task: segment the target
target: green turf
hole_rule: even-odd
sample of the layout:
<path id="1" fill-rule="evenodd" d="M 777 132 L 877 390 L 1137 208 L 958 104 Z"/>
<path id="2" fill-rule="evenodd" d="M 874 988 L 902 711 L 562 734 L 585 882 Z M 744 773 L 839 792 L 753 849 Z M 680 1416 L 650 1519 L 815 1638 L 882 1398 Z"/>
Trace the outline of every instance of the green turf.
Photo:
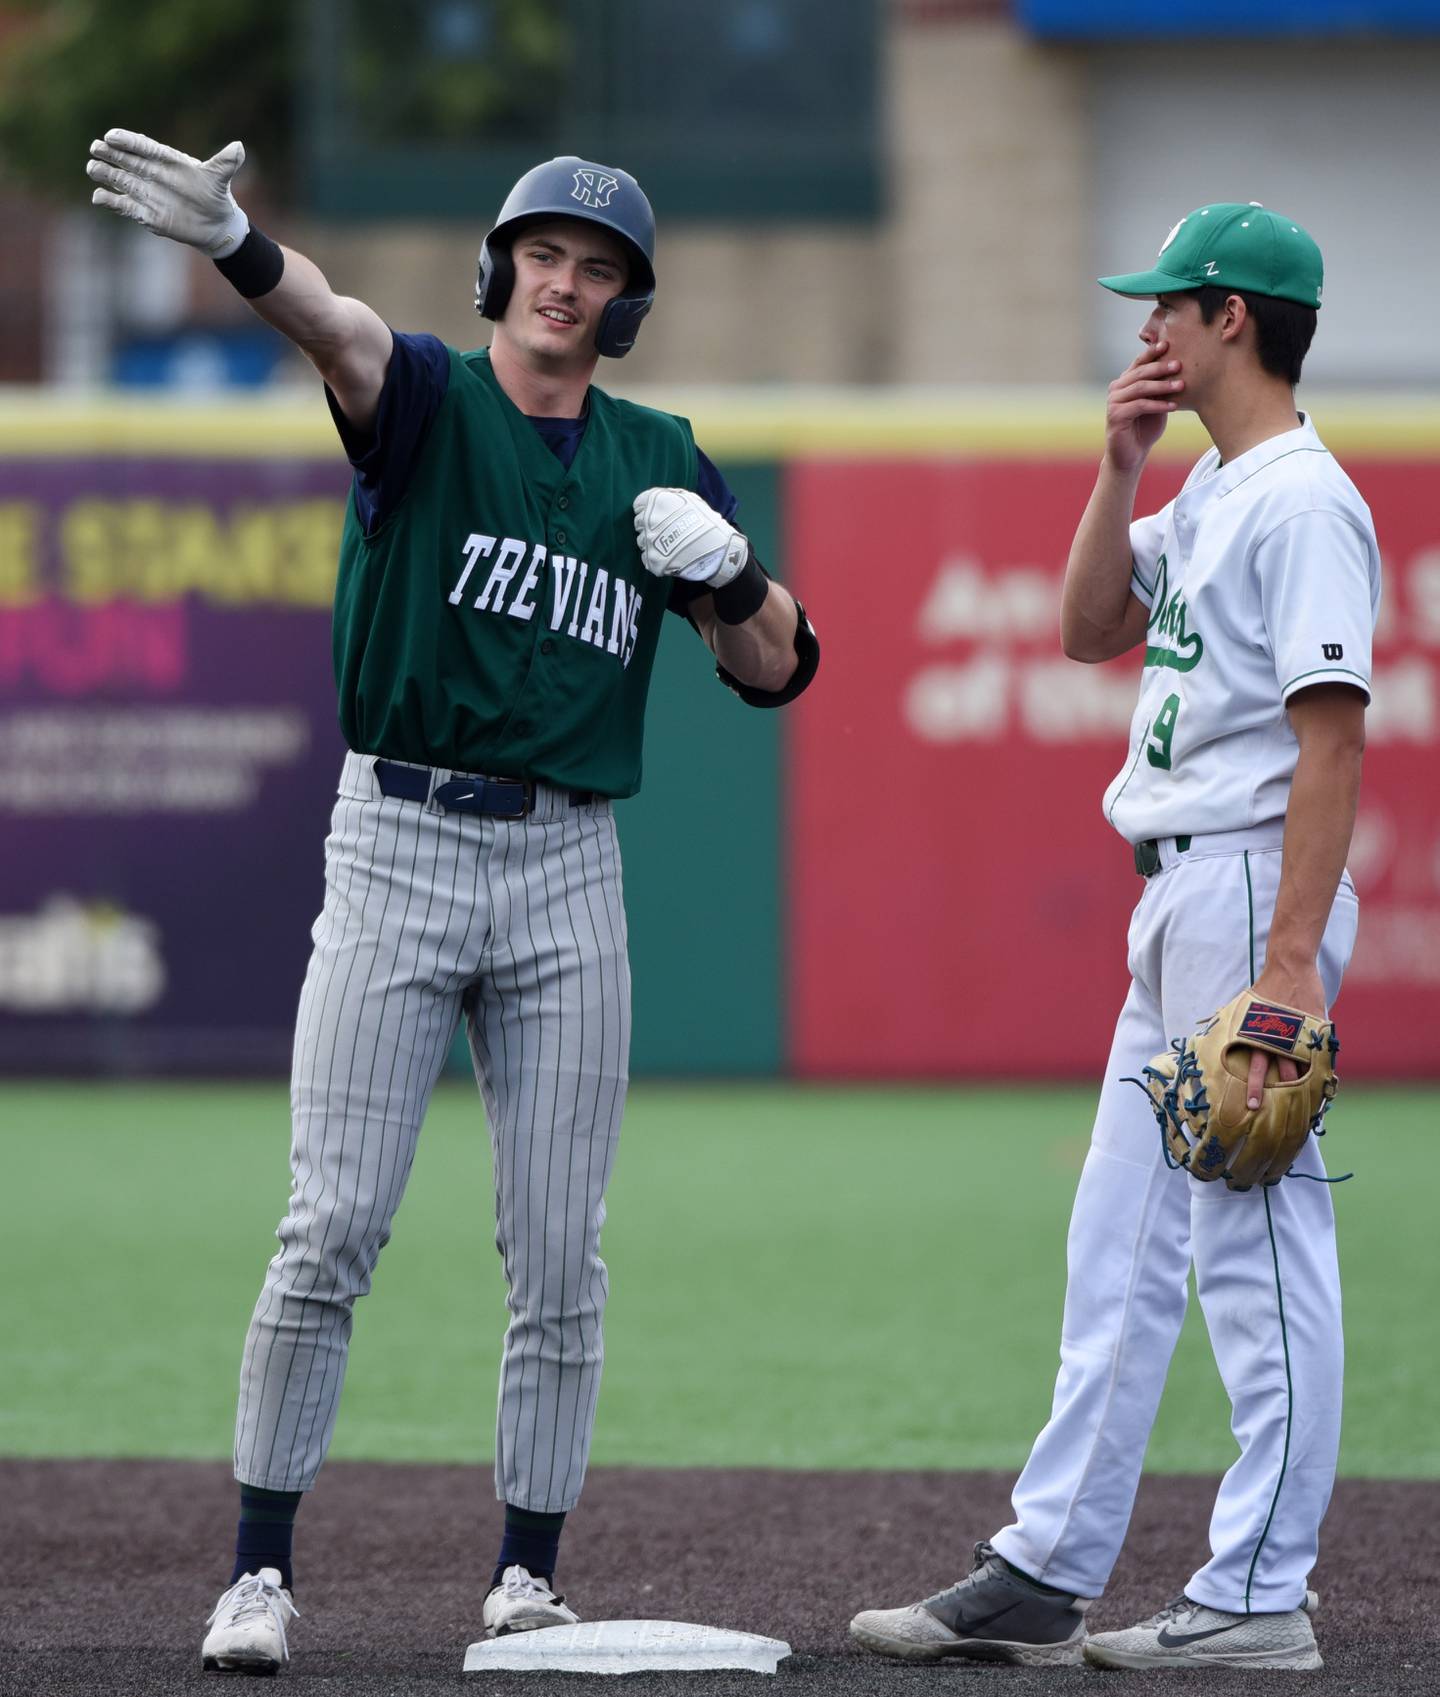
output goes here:
<path id="1" fill-rule="evenodd" d="M 594 1460 L 606 1463 L 840 1467 L 1017 1466 L 1046 1414 L 1056 1361 L 1067 1213 L 1088 1133 L 1090 1090 L 916 1090 L 641 1086 L 632 1093 L 604 1243 L 613 1289 Z M 16 1455 L 228 1455 L 239 1347 L 286 1193 L 287 1102 L 281 1087 L 32 1086 L 0 1089 L 0 1144 L 7 1204 L 0 1258 L 5 1304 L 0 1452 Z M 495 1371 L 503 1315 L 486 1138 L 472 1089 L 445 1084 L 431 1109 L 407 1200 L 356 1325 L 351 1372 L 333 1455 L 395 1459 L 473 1459 L 491 1454 Z M 1434 1224 L 1429 1168 L 1437 1095 L 1350 1086 L 1335 1119 L 1331 1155 L 1360 1173 L 1337 1192 L 1346 1280 L 1350 1367 L 1343 1469 L 1356 1475 L 1440 1475 L 1440 1432 L 1427 1414 L 1433 1383 Z M 1214 1470 L 1233 1458 L 1223 1397 L 1193 1305 L 1147 1460 L 1151 1468 Z"/>

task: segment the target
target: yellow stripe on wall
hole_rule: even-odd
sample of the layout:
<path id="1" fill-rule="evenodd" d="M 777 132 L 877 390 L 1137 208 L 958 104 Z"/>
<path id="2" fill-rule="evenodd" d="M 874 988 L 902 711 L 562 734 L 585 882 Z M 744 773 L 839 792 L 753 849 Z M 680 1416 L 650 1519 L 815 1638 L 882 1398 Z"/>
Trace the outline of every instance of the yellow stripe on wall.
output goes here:
<path id="1" fill-rule="evenodd" d="M 1103 395 L 1066 390 L 785 389 L 774 391 L 649 386 L 618 390 L 629 398 L 691 417 L 700 443 L 714 459 L 997 457 L 1099 456 L 1103 438 Z M 283 457 L 339 454 L 338 442 L 321 395 L 203 402 L 106 396 L 81 400 L 13 390 L 0 394 L 0 454 L 8 458 L 88 456 Z M 1440 396 L 1304 395 L 1323 440 L 1339 454 L 1378 457 L 1440 457 Z M 1176 417 L 1156 452 L 1160 458 L 1193 460 L 1208 444 L 1197 419 Z"/>

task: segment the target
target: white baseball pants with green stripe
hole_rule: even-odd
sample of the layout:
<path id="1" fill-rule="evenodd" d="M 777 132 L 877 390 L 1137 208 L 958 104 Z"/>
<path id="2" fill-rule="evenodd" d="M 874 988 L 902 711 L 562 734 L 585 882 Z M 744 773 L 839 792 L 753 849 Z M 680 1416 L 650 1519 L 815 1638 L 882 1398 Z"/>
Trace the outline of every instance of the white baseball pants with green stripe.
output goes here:
<path id="1" fill-rule="evenodd" d="M 1343 1356 L 1341 1300 L 1331 1193 L 1316 1138 L 1310 1138 L 1291 1178 L 1240 1193 L 1167 1167 L 1149 1101 L 1125 1079 L 1256 979 L 1261 967 L 1280 874 L 1279 825 L 1193 841 L 1187 854 L 1162 843 L 1162 869 L 1148 880 L 1128 931 L 1131 989 L 1120 1015 L 1070 1227 L 1061 1359 L 1051 1418 L 1033 1448 L 1013 1494 L 1014 1521 L 992 1540 L 1004 1558 L 1048 1584 L 1089 1598 L 1102 1594 L 1125 1537 L 1146 1447 L 1187 1302 L 1187 1278 L 1191 1263 L 1214 1354 L 1232 1404 L 1232 1430 L 1241 1454 L 1223 1478 L 1210 1525 L 1211 1557 L 1183 1587 L 1194 1601 L 1230 1612 L 1285 1611 L 1302 1605 L 1333 1483 L 1340 1432 Z M 1318 963 L 1332 1007 L 1354 943 L 1359 908 L 1347 874 L 1330 915 Z M 1335 1117 L 1337 1132 L 1350 1126 L 1343 1104 Z"/>
<path id="2" fill-rule="evenodd" d="M 334 1431 L 356 1299 L 365 1293 L 407 1181 L 428 1100 L 460 1021 L 465 1019 L 493 1146 L 495 1241 L 505 1266 L 510 1317 L 502 1352 L 496 1440 L 496 1494 L 516 1506 L 551 1513 L 573 1507 L 585 1475 L 603 1354 L 601 1323 L 608 1283 L 598 1246 L 629 1071 L 630 985 L 618 844 L 609 802 L 576 805 L 566 792 L 539 785 L 534 813 L 517 821 L 469 815 L 380 794 L 370 758 L 347 755 L 326 849 L 326 893 L 298 1011 L 292 1081 L 292 1195 L 244 1347 L 234 1463 L 240 1481 L 278 1491 L 311 1487 Z"/>

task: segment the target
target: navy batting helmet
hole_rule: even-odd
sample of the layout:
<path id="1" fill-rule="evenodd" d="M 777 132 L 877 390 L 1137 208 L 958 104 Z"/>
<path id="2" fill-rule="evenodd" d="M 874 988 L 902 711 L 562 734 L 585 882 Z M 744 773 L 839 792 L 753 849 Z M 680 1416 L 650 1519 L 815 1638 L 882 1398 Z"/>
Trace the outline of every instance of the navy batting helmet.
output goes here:
<path id="1" fill-rule="evenodd" d="M 630 276 L 622 293 L 607 303 L 596 331 L 595 342 L 600 354 L 620 358 L 634 345 L 640 323 L 654 300 L 654 217 L 650 203 L 634 178 L 623 170 L 565 155 L 531 168 L 513 187 L 480 251 L 475 300 L 476 310 L 489 319 L 501 319 L 510 298 L 515 274 L 510 246 L 521 225 L 548 217 L 569 217 L 594 222 L 620 237 L 630 259 Z"/>

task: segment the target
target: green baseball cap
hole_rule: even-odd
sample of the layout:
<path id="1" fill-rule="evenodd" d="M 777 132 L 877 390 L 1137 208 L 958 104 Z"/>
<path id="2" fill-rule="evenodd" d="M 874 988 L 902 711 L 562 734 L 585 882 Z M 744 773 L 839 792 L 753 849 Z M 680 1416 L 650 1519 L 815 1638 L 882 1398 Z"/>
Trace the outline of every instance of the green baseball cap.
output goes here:
<path id="1" fill-rule="evenodd" d="M 1324 269 L 1320 249 L 1308 232 L 1283 215 L 1255 203 L 1216 203 L 1198 209 L 1177 222 L 1162 245 L 1155 266 L 1149 270 L 1100 278 L 1100 285 L 1122 295 L 1142 298 L 1212 285 L 1288 300 L 1317 309 L 1321 302 Z"/>

